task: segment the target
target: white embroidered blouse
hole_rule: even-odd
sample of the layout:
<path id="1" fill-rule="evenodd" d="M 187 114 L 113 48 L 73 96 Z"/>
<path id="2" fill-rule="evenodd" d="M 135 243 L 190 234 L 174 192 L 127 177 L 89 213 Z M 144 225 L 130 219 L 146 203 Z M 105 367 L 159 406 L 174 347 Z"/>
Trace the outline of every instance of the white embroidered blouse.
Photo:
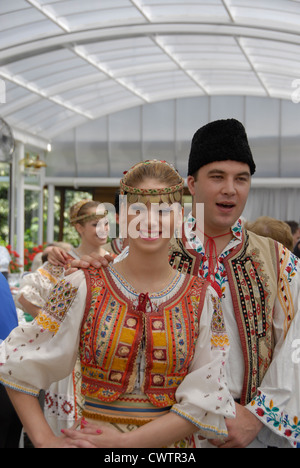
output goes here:
<path id="1" fill-rule="evenodd" d="M 51 316 L 47 319 L 42 321 L 38 319 L 18 327 L 11 334 L 0 346 L 0 381 L 5 385 L 28 394 L 37 395 L 40 389 L 48 388 L 51 383 L 62 379 L 72 372 L 78 352 L 81 323 L 83 318 L 86 300 L 86 282 L 82 271 L 77 271 L 65 280 L 77 291 L 75 296 L 58 328 L 52 328 Z M 204 304 L 200 321 L 200 331 L 193 360 L 190 366 L 189 373 L 178 388 L 176 395 L 176 403 L 171 409 L 180 416 L 186 418 L 195 424 L 203 437 L 212 438 L 224 438 L 227 433 L 225 418 L 235 418 L 235 403 L 229 392 L 224 371 L 227 353 L 229 348 L 225 330 L 223 340 L 217 344 L 214 338 L 214 320 L 222 320 L 222 315 L 219 298 L 213 288 L 209 286 L 206 293 Z M 160 293 L 149 295 L 154 304 L 159 304 L 175 294 L 184 279 L 184 275 L 177 273 L 170 285 Z M 115 286 L 134 301 L 137 295 L 133 288 L 110 266 L 110 270 Z M 143 353 L 140 357 L 140 375 L 143 371 Z M 138 381 L 135 391 L 139 391 Z"/>

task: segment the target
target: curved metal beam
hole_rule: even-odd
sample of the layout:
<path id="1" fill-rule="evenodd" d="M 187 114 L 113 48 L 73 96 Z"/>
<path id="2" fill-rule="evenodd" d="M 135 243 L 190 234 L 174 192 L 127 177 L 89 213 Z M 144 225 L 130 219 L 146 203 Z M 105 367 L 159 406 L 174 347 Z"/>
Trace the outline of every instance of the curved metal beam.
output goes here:
<path id="1" fill-rule="evenodd" d="M 0 65 L 1 66 L 29 57 L 76 45 L 80 45 L 117 39 L 157 35 L 207 35 L 224 36 L 243 37 L 270 40 L 292 44 L 296 45 L 300 45 L 300 37 L 298 32 L 293 32 L 278 28 L 270 28 L 256 27 L 252 25 L 242 24 L 208 23 L 200 23 L 187 22 L 183 23 L 173 23 L 129 24 L 125 26 L 93 29 L 61 34 L 26 42 L 16 46 L 0 49 L 1 54 Z"/>

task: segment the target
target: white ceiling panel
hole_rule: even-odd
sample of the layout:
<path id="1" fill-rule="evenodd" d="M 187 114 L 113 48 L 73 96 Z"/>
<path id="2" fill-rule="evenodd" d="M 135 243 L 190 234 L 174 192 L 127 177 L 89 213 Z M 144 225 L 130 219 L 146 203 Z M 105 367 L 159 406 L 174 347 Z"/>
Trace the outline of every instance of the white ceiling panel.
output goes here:
<path id="1" fill-rule="evenodd" d="M 300 78 L 300 1 L 287 0 L 100 0 L 0 0 L 0 77 L 6 85 L 6 103 L 1 103 L 0 114 L 19 129 L 50 140 L 69 128 L 119 110 L 175 98 L 198 96 L 233 95 L 258 96 L 291 100 L 294 81 Z M 61 125 L 67 117 L 68 122 Z"/>

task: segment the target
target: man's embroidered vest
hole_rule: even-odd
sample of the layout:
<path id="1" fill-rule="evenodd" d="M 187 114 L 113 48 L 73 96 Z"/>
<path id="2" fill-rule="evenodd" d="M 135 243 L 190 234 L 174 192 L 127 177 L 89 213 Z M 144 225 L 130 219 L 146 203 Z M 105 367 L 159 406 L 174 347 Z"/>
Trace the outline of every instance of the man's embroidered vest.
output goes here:
<path id="1" fill-rule="evenodd" d="M 97 270 L 92 267 L 85 271 L 88 293 L 86 309 L 81 332 L 81 337 L 82 393 L 88 397 L 106 402 L 116 401 L 120 395 L 132 392 L 137 376 L 137 368 L 136 361 L 143 339 L 145 339 L 146 368 L 142 390 L 147 396 L 152 404 L 158 407 L 170 406 L 175 403 L 175 391 L 187 373 L 194 354 L 195 345 L 199 332 L 199 324 L 207 283 L 197 278 L 187 276 L 181 288 L 170 300 L 149 312 L 141 311 L 116 288 L 108 270 L 104 269 Z"/>
<path id="2" fill-rule="evenodd" d="M 274 344 L 272 323 L 273 319 L 273 313 L 277 292 L 279 277 L 278 247 L 276 242 L 270 239 L 259 236 L 253 233 L 244 231 L 242 241 L 223 261 L 227 275 L 233 303 L 234 311 L 239 331 L 244 356 L 245 370 L 243 389 L 241 397 L 241 404 L 245 405 L 253 398 L 271 362 Z M 195 275 L 199 275 L 199 267 L 202 261 L 202 255 L 189 248 L 185 237 L 177 241 L 177 245 L 173 244 L 170 253 L 170 263 L 181 271 L 183 270 Z"/>

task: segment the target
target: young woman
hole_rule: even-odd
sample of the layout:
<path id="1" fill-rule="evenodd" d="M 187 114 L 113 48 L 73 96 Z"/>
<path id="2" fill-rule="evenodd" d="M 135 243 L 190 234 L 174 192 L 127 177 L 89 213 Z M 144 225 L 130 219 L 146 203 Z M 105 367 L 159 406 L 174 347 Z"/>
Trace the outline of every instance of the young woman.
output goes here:
<path id="1" fill-rule="evenodd" d="M 78 271 L 56 285 L 49 297 L 47 304 L 31 326 L 16 329 L 0 347 L 0 379 L 5 385 L 32 442 L 38 447 L 193 447 L 195 433 L 205 438 L 225 438 L 227 433 L 225 419 L 235 417 L 235 406 L 226 384 L 224 368 L 228 349 L 228 342 L 218 296 L 209 284 L 198 278 L 183 275 L 169 266 L 169 242 L 176 226 L 175 211 L 181 201 L 184 182 L 175 169 L 166 162 L 153 160 L 138 164 L 125 174 L 121 182 L 121 193 L 128 197 L 127 223 L 129 235 L 129 255 L 122 261 L 105 269 L 90 268 L 84 271 Z M 45 388 L 54 380 L 62 378 L 72 370 L 79 350 L 82 378 L 82 393 L 85 399 L 84 417 L 79 430 L 68 430 L 59 438 L 52 433 L 41 412 L 35 398 L 41 388 Z M 170 234 L 166 236 L 165 221 L 169 222 Z M 158 203 L 163 203 L 160 211 L 153 215 Z"/>

